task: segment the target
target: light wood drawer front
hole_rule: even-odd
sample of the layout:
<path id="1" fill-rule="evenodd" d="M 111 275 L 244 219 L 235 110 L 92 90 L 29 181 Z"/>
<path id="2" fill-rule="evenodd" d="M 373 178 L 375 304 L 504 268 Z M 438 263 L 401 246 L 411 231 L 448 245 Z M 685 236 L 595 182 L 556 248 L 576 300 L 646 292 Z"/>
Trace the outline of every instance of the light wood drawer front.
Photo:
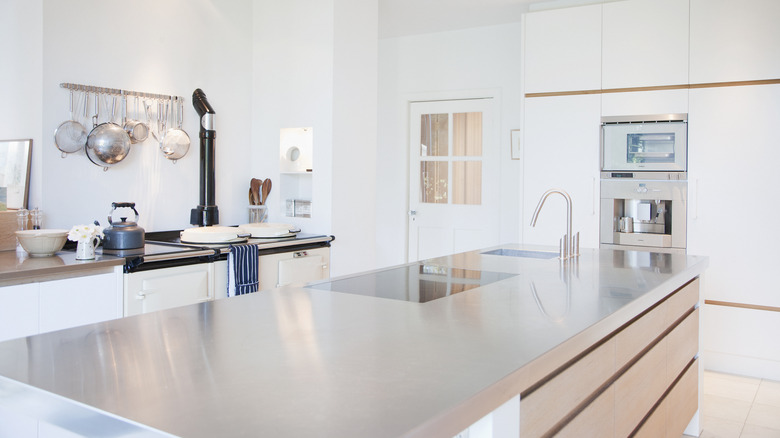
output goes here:
<path id="1" fill-rule="evenodd" d="M 619 369 L 625 365 L 635 357 L 666 329 L 667 307 L 667 302 L 665 301 L 633 323 L 619 332 L 616 336 L 616 367 Z"/>
<path id="2" fill-rule="evenodd" d="M 698 278 L 676 292 L 655 308 L 624 329 L 616 335 L 616 367 L 619 369 L 635 357 L 666 329 L 674 323 L 689 310 L 695 306 L 698 301 L 698 288 L 699 282 Z"/>
<path id="3" fill-rule="evenodd" d="M 614 412 L 615 394 L 613 385 L 608 388 L 586 408 L 581 412 L 556 435 L 557 438 L 608 438 L 614 436 Z"/>
<path id="4" fill-rule="evenodd" d="M 660 398 L 667 389 L 666 380 L 666 343 L 664 339 L 655 346 L 619 378 L 615 383 L 615 436 L 624 437 L 629 435 Z"/>
<path id="5" fill-rule="evenodd" d="M 520 436 L 541 436 L 552 428 L 559 421 L 571 412 L 583 401 L 593 393 L 615 373 L 614 363 L 615 345 L 613 339 L 608 341 L 571 366 L 520 401 Z"/>
<path id="6" fill-rule="evenodd" d="M 699 299 L 699 278 L 696 278 L 683 288 L 679 290 L 666 301 L 667 315 L 667 326 L 672 324 L 682 316 L 690 309 L 696 306 Z"/>
<path id="7" fill-rule="evenodd" d="M 689 368 L 667 396 L 665 400 L 667 407 L 667 437 L 679 438 L 683 433 L 688 424 L 698 408 L 698 378 L 699 360 L 697 359 Z"/>
<path id="8" fill-rule="evenodd" d="M 670 333 L 666 336 L 667 348 L 667 385 L 671 384 L 695 356 L 698 351 L 699 325 L 699 309 L 696 309 Z"/>
<path id="9" fill-rule="evenodd" d="M 668 401 L 665 399 L 652 414 L 632 438 L 660 438 L 666 436 L 667 424 L 667 407 Z"/>

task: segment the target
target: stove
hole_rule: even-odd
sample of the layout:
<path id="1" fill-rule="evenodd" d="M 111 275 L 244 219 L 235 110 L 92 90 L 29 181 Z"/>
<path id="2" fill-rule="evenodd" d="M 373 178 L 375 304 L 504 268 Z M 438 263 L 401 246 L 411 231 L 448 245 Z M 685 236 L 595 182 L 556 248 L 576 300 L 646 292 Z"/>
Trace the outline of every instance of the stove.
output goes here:
<path id="1" fill-rule="evenodd" d="M 314 284 L 307 287 L 323 290 L 421 303 L 428 302 L 516 276 L 515 274 L 445 267 L 421 262 L 415 264 L 403 266 L 361 275 Z"/>

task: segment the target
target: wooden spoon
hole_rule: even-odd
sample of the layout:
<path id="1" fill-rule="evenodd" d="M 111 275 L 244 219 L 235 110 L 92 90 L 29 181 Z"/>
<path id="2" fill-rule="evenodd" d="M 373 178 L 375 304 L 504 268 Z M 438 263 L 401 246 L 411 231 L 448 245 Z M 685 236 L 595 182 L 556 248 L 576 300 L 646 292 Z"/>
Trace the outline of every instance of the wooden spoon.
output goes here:
<path id="1" fill-rule="evenodd" d="M 265 179 L 262 184 L 262 196 L 260 202 L 261 205 L 266 203 L 267 199 L 272 187 L 272 183 L 270 179 L 269 177 L 269 179 Z"/>
<path id="2" fill-rule="evenodd" d="M 262 204 L 262 200 L 260 197 L 260 188 L 263 182 L 261 179 L 252 178 L 250 182 L 250 189 L 253 197 L 254 203 L 253 205 L 258 205 Z"/>
<path id="3" fill-rule="evenodd" d="M 248 194 L 249 204 L 252 205 L 256 205 L 254 199 L 253 192 L 252 194 L 252 190 L 250 187 Z"/>

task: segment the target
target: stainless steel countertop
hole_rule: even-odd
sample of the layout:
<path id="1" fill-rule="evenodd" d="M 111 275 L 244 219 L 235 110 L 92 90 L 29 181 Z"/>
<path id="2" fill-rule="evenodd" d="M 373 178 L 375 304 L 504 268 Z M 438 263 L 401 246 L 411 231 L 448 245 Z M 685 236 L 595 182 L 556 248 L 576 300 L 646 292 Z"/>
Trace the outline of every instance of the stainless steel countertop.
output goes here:
<path id="1" fill-rule="evenodd" d="M 708 265 L 705 257 L 612 250 L 585 250 L 577 261 L 569 262 L 466 253 L 426 261 L 441 266 L 518 274 L 512 277 L 424 304 L 305 288 L 283 288 L 101 323 L 0 343 L 0 404 L 85 435 L 118 436 L 252 437 L 349 436 L 384 437 L 409 436 L 452 436 L 699 274 Z"/>
<path id="2" fill-rule="evenodd" d="M 31 257 L 24 252 L 8 251 L 0 251 L 0 287 L 9 285 L 60 279 L 111 271 L 116 266 L 122 266 L 125 262 L 125 258 L 113 255 L 103 254 L 102 247 L 98 247 L 95 260 L 75 260 L 75 251 L 61 251 L 50 257 Z M 294 238 L 266 239 L 250 239 L 249 243 L 257 244 L 261 250 L 274 249 L 282 250 L 286 247 L 312 243 L 325 242 L 333 240 L 333 236 L 300 234 Z M 213 254 L 214 249 L 199 249 L 194 246 L 186 248 L 176 248 L 169 246 L 169 252 L 159 254 L 154 253 L 143 256 L 147 262 L 194 257 Z M 230 250 L 226 247 L 217 249 L 224 255 Z M 159 246 L 150 241 L 148 245 Z"/>

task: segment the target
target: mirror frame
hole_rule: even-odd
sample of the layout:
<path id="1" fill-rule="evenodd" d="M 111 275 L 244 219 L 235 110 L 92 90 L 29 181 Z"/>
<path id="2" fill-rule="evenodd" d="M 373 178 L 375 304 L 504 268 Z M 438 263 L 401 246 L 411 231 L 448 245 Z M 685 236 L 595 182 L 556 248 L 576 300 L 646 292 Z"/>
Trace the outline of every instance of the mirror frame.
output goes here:
<path id="1" fill-rule="evenodd" d="M 21 205 L 7 205 L 8 198 L 6 193 L 6 206 L 7 210 L 28 209 L 28 202 L 30 181 L 31 159 L 32 147 L 33 139 L 16 139 L 14 140 L 0 140 L 0 150 L 5 149 L 6 159 L 8 155 L 7 151 L 14 143 L 22 143 L 21 149 L 22 153 L 14 167 L 12 169 L 17 168 L 19 173 L 25 172 L 24 176 L 18 175 L 25 180 L 18 182 L 21 187 L 22 193 L 21 192 L 22 200 Z M 4 163 L 0 162 L 0 167 L 8 168 L 8 163 Z M 7 192 L 8 184 L 4 182 L 0 187 L 5 187 Z"/>

